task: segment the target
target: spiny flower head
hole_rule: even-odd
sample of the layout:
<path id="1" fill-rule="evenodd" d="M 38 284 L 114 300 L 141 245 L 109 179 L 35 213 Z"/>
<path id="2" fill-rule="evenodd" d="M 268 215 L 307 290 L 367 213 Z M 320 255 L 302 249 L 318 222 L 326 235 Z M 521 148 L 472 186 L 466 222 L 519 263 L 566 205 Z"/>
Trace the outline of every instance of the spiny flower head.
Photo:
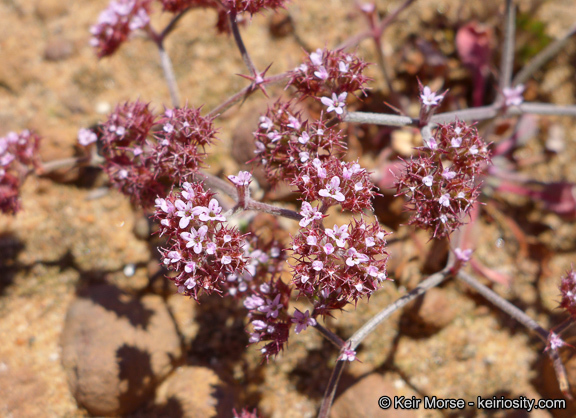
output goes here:
<path id="1" fill-rule="evenodd" d="M 298 96 L 304 97 L 309 96 L 319 99 L 324 98 L 333 102 L 326 105 L 342 110 L 343 106 L 339 106 L 340 102 L 344 102 L 347 94 L 353 94 L 360 89 L 365 94 L 367 82 L 371 80 L 363 74 L 364 70 L 368 65 L 353 53 L 346 53 L 342 50 L 335 50 L 319 49 L 314 52 L 310 53 L 305 62 L 291 72 L 291 77 L 287 85 L 296 88 Z M 338 102 L 338 106 L 334 106 L 334 101 Z"/>
<path id="2" fill-rule="evenodd" d="M 363 209 L 372 209 L 371 199 L 377 194 L 373 191 L 374 186 L 370 179 L 368 172 L 355 162 L 344 163 L 340 159 L 333 157 L 323 161 L 316 158 L 301 166 L 299 174 L 292 184 L 297 187 L 299 192 L 303 195 L 303 199 L 309 202 L 317 200 L 321 201 L 326 208 L 340 203 L 342 209 L 360 213 Z"/>
<path id="3" fill-rule="evenodd" d="M 28 130 L 25 130 L 19 133 L 10 132 L 4 137 L 0 137 L 0 212 L 10 214 L 15 214 L 20 208 L 19 195 L 20 187 L 25 176 L 31 169 L 39 166 L 38 150 L 40 139 L 38 135 Z"/>
<path id="4" fill-rule="evenodd" d="M 104 168 L 114 185 L 131 198 L 133 203 L 150 208 L 158 195 L 166 195 L 171 185 L 185 181 L 200 167 L 205 154 L 203 148 L 214 140 L 216 132 L 211 119 L 200 116 L 200 109 L 189 108 L 167 109 L 162 117 L 155 116 L 148 104 L 137 101 L 119 105 L 100 128 L 103 144 Z"/>
<path id="5" fill-rule="evenodd" d="M 447 125 L 440 125 L 434 137 L 429 139 L 426 147 L 419 148 L 419 156 L 406 161 L 405 170 L 396 182 L 398 195 L 403 195 L 407 197 L 406 209 L 413 212 L 409 223 L 432 231 L 433 237 L 445 237 L 464 223 L 463 219 L 477 199 L 480 193 L 477 177 L 481 174 L 485 166 L 490 163 L 490 154 L 485 143 L 478 135 L 476 129 L 461 122 Z"/>
<path id="6" fill-rule="evenodd" d="M 264 167 L 267 179 L 273 186 L 282 181 L 290 181 L 295 178 L 304 164 L 316 158 L 325 160 L 333 156 L 341 158 L 345 149 L 342 133 L 335 128 L 328 128 L 322 120 L 311 122 L 301 119 L 301 113 L 293 110 L 290 102 L 277 101 L 260 119 L 258 129 L 254 134 L 256 142 L 256 157 L 252 160 Z"/>
<path id="7" fill-rule="evenodd" d="M 315 222 L 305 228 L 301 228 L 298 234 L 292 239 L 292 252 L 296 262 L 293 268 L 293 283 L 302 295 L 313 301 L 315 314 L 325 315 L 334 309 L 340 309 L 348 303 L 367 297 L 377 290 L 386 278 L 386 264 L 387 258 L 385 232 L 377 221 L 368 223 L 361 219 L 346 225 L 323 228 L 321 224 Z"/>
<path id="8" fill-rule="evenodd" d="M 97 51 L 98 57 L 101 58 L 113 54 L 128 37 L 132 31 L 144 28 L 149 24 L 150 20 L 149 16 L 151 0 L 112 0 L 109 5 L 108 8 L 101 12 L 97 24 L 91 27 L 91 33 L 92 35 L 91 44 Z"/>
<path id="9" fill-rule="evenodd" d="M 156 118 L 147 104 L 137 101 L 118 105 L 110 115 L 108 119 L 100 128 L 101 137 L 103 146 L 102 151 L 105 161 L 104 168 L 112 183 L 123 193 L 131 198 L 132 202 L 146 207 L 152 204 L 157 195 L 165 195 L 168 186 L 162 184 L 157 180 L 152 161 L 154 143 L 150 142 L 149 135 L 156 122 Z"/>
<path id="10" fill-rule="evenodd" d="M 190 108 L 186 107 L 174 109 L 166 109 L 164 116 L 156 122 L 162 127 L 154 135 L 157 142 L 154 148 L 155 164 L 161 169 L 158 175 L 172 178 L 185 179 L 200 168 L 205 156 L 205 147 L 214 142 L 216 133 L 212 118 L 200 116 L 200 108 Z"/>
<path id="11" fill-rule="evenodd" d="M 225 217 L 221 215 L 222 209 L 210 191 L 206 191 L 201 184 L 182 183 L 181 192 L 171 192 L 165 199 L 157 198 L 155 216 L 160 222 L 160 232 L 169 238 L 168 247 L 161 250 L 165 267 L 176 272 L 176 276 L 171 278 L 180 293 L 188 295 L 197 300 L 200 294 L 204 292 L 209 294 L 213 292 L 222 293 L 226 288 L 226 277 L 232 274 L 243 274 L 248 264 L 244 254 L 245 237 L 234 227 L 227 226 Z"/>

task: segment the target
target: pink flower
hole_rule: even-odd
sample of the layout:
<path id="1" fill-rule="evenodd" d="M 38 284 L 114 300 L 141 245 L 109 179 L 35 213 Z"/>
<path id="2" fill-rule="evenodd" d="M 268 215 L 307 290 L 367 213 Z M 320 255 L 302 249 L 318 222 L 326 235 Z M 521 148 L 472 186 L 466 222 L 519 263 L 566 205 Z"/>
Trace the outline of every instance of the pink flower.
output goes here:
<path id="1" fill-rule="evenodd" d="M 432 92 L 430 88 L 427 86 L 425 86 L 420 96 L 423 105 L 428 106 L 436 106 L 441 102 L 444 97 L 444 95 L 439 95 L 437 96 L 435 92 Z"/>
<path id="2" fill-rule="evenodd" d="M 190 233 L 184 232 L 180 234 L 181 238 L 187 241 L 186 246 L 188 248 L 193 248 L 193 250 L 196 254 L 200 254 L 202 250 L 202 243 L 206 235 L 208 228 L 206 225 L 202 225 L 197 231 L 192 227 Z"/>
<path id="3" fill-rule="evenodd" d="M 329 75 L 326 69 L 322 66 L 320 66 L 318 70 L 314 72 L 314 75 L 318 78 L 322 80 L 327 80 L 329 76 Z"/>
<path id="4" fill-rule="evenodd" d="M 454 249 L 454 253 L 456 257 L 459 261 L 464 263 L 470 261 L 473 250 L 471 249 L 467 249 L 463 250 L 459 248 Z"/>
<path id="5" fill-rule="evenodd" d="M 304 131 L 300 137 L 298 138 L 298 142 L 304 145 L 310 140 L 310 136 L 309 136 L 308 132 Z"/>
<path id="6" fill-rule="evenodd" d="M 169 251 L 167 254 L 167 255 L 164 260 L 164 264 L 173 264 L 179 262 L 182 258 L 181 254 L 177 251 Z"/>
<path id="7" fill-rule="evenodd" d="M 456 177 L 456 172 L 452 171 L 448 168 L 444 168 L 444 169 L 441 175 L 442 175 L 443 178 L 447 180 L 450 180 Z"/>
<path id="8" fill-rule="evenodd" d="M 335 224 L 333 229 L 326 229 L 326 235 L 335 240 L 338 247 L 343 248 L 345 245 L 346 240 L 349 236 L 348 232 L 348 225 L 344 225 L 339 227 Z"/>
<path id="9" fill-rule="evenodd" d="M 356 358 L 356 352 L 350 348 L 347 348 L 342 351 L 340 356 L 339 356 L 338 360 L 343 361 L 347 361 L 351 362 L 355 360 Z"/>
<path id="10" fill-rule="evenodd" d="M 80 145 L 84 146 L 88 146 L 88 145 L 97 141 L 97 135 L 92 131 L 91 130 L 82 128 L 78 132 L 78 141 Z"/>
<path id="11" fill-rule="evenodd" d="M 433 183 L 433 177 L 430 175 L 426 176 L 422 179 L 423 184 L 427 186 L 427 187 L 431 187 Z"/>
<path id="12" fill-rule="evenodd" d="M 310 317 L 309 309 L 303 313 L 296 309 L 292 318 L 291 321 L 296 324 L 295 333 L 298 334 L 302 331 L 306 330 L 308 326 L 315 326 L 317 323 L 315 319 Z"/>
<path id="13" fill-rule="evenodd" d="M 200 221 L 204 222 L 213 221 L 218 221 L 225 222 L 226 218 L 220 214 L 222 210 L 218 203 L 217 199 L 211 199 L 209 203 L 208 207 L 200 207 L 196 208 L 199 212 L 199 217 Z"/>
<path id="14" fill-rule="evenodd" d="M 244 171 L 240 171 L 237 176 L 232 175 L 228 176 L 228 177 L 232 183 L 233 183 L 237 186 L 245 186 L 249 185 L 251 181 L 252 175 L 250 172 Z"/>
<path id="15" fill-rule="evenodd" d="M 550 332 L 550 334 L 548 338 L 547 345 L 544 351 L 546 351 L 550 349 L 555 350 L 562 347 L 562 346 L 567 345 L 560 337 L 560 336 L 553 332 Z"/>
<path id="16" fill-rule="evenodd" d="M 312 207 L 309 202 L 303 202 L 300 213 L 304 218 L 300 220 L 299 224 L 301 227 L 305 227 L 315 220 L 319 220 L 323 218 L 322 214 L 316 207 Z"/>
<path id="17" fill-rule="evenodd" d="M 509 107 L 510 106 L 518 106 L 523 103 L 523 93 L 525 89 L 525 85 L 520 84 L 516 86 L 511 88 L 503 88 L 503 94 L 505 101 L 505 106 Z"/>
<path id="18" fill-rule="evenodd" d="M 347 253 L 348 257 L 346 260 L 346 264 L 351 267 L 367 261 L 369 261 L 369 257 L 364 254 L 360 253 L 359 254 L 355 248 L 350 248 Z"/>
<path id="19" fill-rule="evenodd" d="M 266 313 L 267 318 L 273 317 L 271 318 L 277 318 L 279 310 L 284 306 L 280 301 L 281 294 L 279 292 L 273 300 L 267 299 L 265 304 L 259 307 L 258 306 L 258 311 Z"/>
<path id="20" fill-rule="evenodd" d="M 310 53 L 310 59 L 313 64 L 318 66 L 322 64 L 322 60 L 323 52 L 321 49 L 317 49 L 316 52 Z"/>
<path id="21" fill-rule="evenodd" d="M 445 207 L 449 207 L 450 205 L 450 198 L 449 194 L 443 194 L 439 199 L 439 203 L 443 206 Z"/>
<path id="22" fill-rule="evenodd" d="M 193 204 L 189 201 L 185 203 L 181 200 L 177 199 L 174 204 L 176 209 L 178 209 L 176 216 L 180 217 L 179 226 L 182 230 L 183 229 L 187 228 L 190 222 L 194 217 L 194 216 L 197 211 L 194 210 Z"/>
<path id="23" fill-rule="evenodd" d="M 347 92 L 344 92 L 337 96 L 335 93 L 332 93 L 332 99 L 325 97 L 321 97 L 321 102 L 326 106 L 328 106 L 327 111 L 329 113 L 333 111 L 338 115 L 342 115 L 344 109 L 345 103 L 347 96 Z"/>
<path id="24" fill-rule="evenodd" d="M 324 267 L 323 262 L 318 260 L 317 260 L 312 263 L 312 268 L 317 271 L 321 271 Z"/>
<path id="25" fill-rule="evenodd" d="M 321 189 L 318 194 L 323 197 L 331 197 L 339 202 L 343 202 L 345 200 L 345 196 L 340 192 L 340 180 L 337 176 L 333 176 L 329 184 L 327 184 L 325 189 Z"/>

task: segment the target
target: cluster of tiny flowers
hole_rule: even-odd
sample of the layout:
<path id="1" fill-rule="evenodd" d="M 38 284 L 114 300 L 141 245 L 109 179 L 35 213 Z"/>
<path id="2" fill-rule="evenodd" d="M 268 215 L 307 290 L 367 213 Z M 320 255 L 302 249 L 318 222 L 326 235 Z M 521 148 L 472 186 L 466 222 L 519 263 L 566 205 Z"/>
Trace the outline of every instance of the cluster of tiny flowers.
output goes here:
<path id="1" fill-rule="evenodd" d="M 561 283 L 560 288 L 561 296 L 560 307 L 564 309 L 574 318 L 576 318 L 576 272 L 571 268 L 561 279 Z"/>
<path id="2" fill-rule="evenodd" d="M 215 131 L 211 119 L 201 117 L 199 109 L 191 109 L 186 107 L 179 109 L 167 109 L 162 117 L 158 117 L 154 115 L 147 104 L 138 101 L 117 106 L 115 110 L 100 128 L 103 145 L 104 168 L 114 185 L 131 198 L 134 203 L 146 207 L 151 207 L 157 195 L 166 195 L 171 185 L 184 181 L 199 168 L 204 155 L 203 148 L 214 140 Z"/>
<path id="3" fill-rule="evenodd" d="M 426 147 L 419 148 L 420 156 L 407 161 L 405 170 L 401 177 L 397 178 L 397 187 L 398 195 L 405 195 L 408 199 L 406 208 L 414 213 L 409 223 L 432 231 L 434 237 L 445 237 L 463 224 L 463 219 L 479 196 L 479 186 L 476 181 L 478 176 L 490 162 L 490 153 L 484 141 L 479 137 L 476 129 L 460 121 L 449 125 L 440 125 L 435 136 L 429 139 Z"/>
<path id="4" fill-rule="evenodd" d="M 101 58 L 113 54 L 128 37 L 132 31 L 144 28 L 149 25 L 150 0 L 116 0 L 110 2 L 108 8 L 100 13 L 97 24 L 91 27 L 91 32 L 92 36 L 91 44 L 97 51 L 98 58 Z"/>
<path id="5" fill-rule="evenodd" d="M 249 310 L 248 316 L 252 330 L 250 333 L 249 342 L 253 344 L 265 341 L 265 345 L 260 350 L 262 355 L 266 360 L 277 355 L 283 348 L 288 339 L 290 329 L 293 323 L 292 318 L 287 312 L 291 292 L 291 288 L 279 279 L 273 280 L 260 284 L 244 302 L 244 306 Z"/>
<path id="6" fill-rule="evenodd" d="M 341 50 L 332 51 L 319 49 L 309 54 L 305 62 L 292 71 L 288 86 L 293 86 L 297 91 L 297 95 L 314 97 L 321 101 L 327 108 L 327 113 L 333 112 L 339 116 L 343 113 L 347 96 L 359 90 L 365 92 L 367 83 L 370 79 L 362 74 L 368 64 L 353 54 L 348 54 Z"/>
<path id="7" fill-rule="evenodd" d="M 323 227 L 320 222 L 312 222 L 309 226 L 302 228 L 292 241 L 292 252 L 297 263 L 293 268 L 293 283 L 300 293 L 315 302 L 314 311 L 316 315 L 325 315 L 334 309 L 340 309 L 348 303 L 370 295 L 380 287 L 380 283 L 386 279 L 386 270 L 387 254 L 385 250 L 387 232 L 383 230 L 378 222 L 367 223 L 362 219 L 355 221 L 349 225 L 335 226 L 331 229 Z"/>
<path id="8" fill-rule="evenodd" d="M 335 157 L 324 161 L 315 158 L 300 167 L 299 176 L 291 183 L 296 186 L 306 201 L 321 201 L 325 208 L 338 204 L 345 210 L 360 212 L 364 209 L 372 210 L 371 200 L 376 194 L 373 190 L 374 186 L 370 179 L 368 172 L 357 163 L 351 162 L 345 163 Z"/>
<path id="9" fill-rule="evenodd" d="M 245 238 L 236 228 L 227 226 L 225 217 L 221 214 L 222 210 L 211 191 L 205 191 L 201 184 L 183 183 L 181 192 L 171 192 L 167 199 L 156 198 L 155 218 L 160 222 L 160 234 L 168 236 L 168 248 L 161 250 L 165 267 L 176 272 L 176 276 L 171 278 L 177 287 L 179 292 L 191 296 L 197 300 L 202 291 L 208 294 L 215 292 L 222 293 L 226 288 L 226 277 L 231 274 L 243 274 L 248 263 L 244 255 Z"/>
<path id="10" fill-rule="evenodd" d="M 20 209 L 19 194 L 20 186 L 23 179 L 30 169 L 38 166 L 39 162 L 37 153 L 40 139 L 35 133 L 25 130 L 20 133 L 10 132 L 4 137 L 0 137 L 0 212 L 10 214 L 14 214 Z"/>
<path id="11" fill-rule="evenodd" d="M 279 244 L 275 241 L 264 244 L 255 235 L 250 235 L 243 244 L 244 257 L 247 261 L 244 271 L 231 273 L 226 276 L 226 280 L 224 286 L 227 290 L 227 294 L 233 297 L 242 297 L 246 295 L 250 295 L 260 284 L 279 274 L 283 271 L 285 263 L 285 253 L 281 251 Z"/>
<path id="12" fill-rule="evenodd" d="M 335 128 L 327 128 L 322 120 L 311 122 L 301 120 L 300 113 L 292 111 L 290 102 L 277 101 L 260 119 L 258 129 L 254 134 L 257 155 L 253 161 L 264 167 L 267 178 L 273 186 L 281 181 L 295 178 L 304 164 L 316 158 L 325 160 L 333 156 L 342 158 L 345 148 L 340 131 Z"/>

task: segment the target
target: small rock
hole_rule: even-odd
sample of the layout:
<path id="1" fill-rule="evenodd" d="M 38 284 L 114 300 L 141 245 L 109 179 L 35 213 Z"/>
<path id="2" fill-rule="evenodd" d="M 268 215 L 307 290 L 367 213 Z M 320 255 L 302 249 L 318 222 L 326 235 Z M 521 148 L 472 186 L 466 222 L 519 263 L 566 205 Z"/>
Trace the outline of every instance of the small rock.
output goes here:
<path id="1" fill-rule="evenodd" d="M 195 418 L 221 416 L 230 416 L 234 407 L 234 395 L 232 389 L 219 379 L 217 374 L 209 368 L 201 367 L 185 366 L 178 369 L 158 387 L 154 408 L 149 416 L 160 417 L 170 417 Z"/>
<path id="2" fill-rule="evenodd" d="M 394 396 L 405 396 L 408 398 L 416 394 L 400 393 L 394 382 L 395 379 L 391 376 L 385 377 L 377 373 L 373 373 L 361 379 L 350 387 L 341 395 L 337 398 L 332 407 L 331 412 L 331 418 L 335 418 L 356 417 L 360 418 L 367 417 L 398 417 L 403 418 L 416 417 L 418 409 L 410 410 L 401 410 L 393 408 Z M 378 401 L 381 396 L 387 396 L 392 402 L 392 406 L 388 409 L 380 409 Z"/>
<path id="3" fill-rule="evenodd" d="M 44 52 L 44 58 L 49 61 L 60 61 L 64 60 L 68 58 L 72 55 L 74 51 L 74 47 L 73 43 L 69 40 L 65 38 L 61 37 L 56 37 L 49 40 L 46 45 Z"/>
<path id="4" fill-rule="evenodd" d="M 443 328 L 452 322 L 456 316 L 457 312 L 454 308 L 453 302 L 450 301 L 444 289 L 433 288 L 428 290 L 425 294 L 407 306 L 409 310 L 410 319 L 430 328 L 435 331 Z"/>
<path id="5" fill-rule="evenodd" d="M 68 311 L 62 336 L 62 362 L 67 375 L 70 389 L 77 402 L 92 414 L 106 416 L 126 414 L 132 412 L 153 396 L 154 389 L 170 372 L 181 355 L 181 345 L 175 326 L 162 299 L 154 294 L 137 299 L 112 286 L 100 285 L 80 291 L 78 298 L 71 303 Z"/>

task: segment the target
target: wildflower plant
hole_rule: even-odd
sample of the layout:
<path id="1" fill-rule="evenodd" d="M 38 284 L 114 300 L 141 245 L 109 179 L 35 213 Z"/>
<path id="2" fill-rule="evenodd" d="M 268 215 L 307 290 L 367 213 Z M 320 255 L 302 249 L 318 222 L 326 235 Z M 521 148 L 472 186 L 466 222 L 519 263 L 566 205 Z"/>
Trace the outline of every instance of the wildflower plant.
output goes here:
<path id="1" fill-rule="evenodd" d="M 308 51 L 300 65 L 284 74 L 268 76 L 256 68 L 241 38 L 239 14 L 250 15 L 286 7 L 287 0 L 115 0 L 103 11 L 92 29 L 92 44 L 99 58 L 110 56 L 137 30 L 147 35 L 157 47 L 173 104 L 160 112 L 141 100 L 119 104 L 97 130 L 79 130 L 78 141 L 84 148 L 98 142 L 101 149 L 101 165 L 112 183 L 136 205 L 152 211 L 163 243 L 159 249 L 162 267 L 178 292 L 199 301 L 204 293 L 230 297 L 245 306 L 248 341 L 258 347 L 265 362 L 278 356 L 293 336 L 314 328 L 339 348 L 338 360 L 319 413 L 327 417 L 344 363 L 358 360 L 357 347 L 377 325 L 414 298 L 451 277 L 457 277 L 540 335 L 550 356 L 558 356 L 561 329 L 550 333 L 463 270 L 467 263 L 473 264 L 473 249 L 457 241 L 446 267 L 422 281 L 418 287 L 385 308 L 345 342 L 321 324 L 322 320 L 338 311 L 349 310 L 391 284 L 387 270 L 389 233 L 374 215 L 374 200 L 380 195 L 369 170 L 347 156 L 347 131 L 341 122 L 415 127 L 421 130 L 423 141 L 396 176 L 396 197 L 405 200 L 405 208 L 411 215 L 408 224 L 429 231 L 432 239 L 449 238 L 469 221 L 481 203 L 483 181 L 489 174 L 494 150 L 481 136 L 475 121 L 518 112 L 551 113 L 551 107 L 523 102 L 523 84 L 512 85 L 511 62 L 512 23 L 507 25 L 499 96 L 491 106 L 438 114 L 449 95 L 418 83 L 419 119 L 401 115 L 355 112 L 349 106 L 352 95 L 361 100 L 370 90 L 365 61 L 346 46 Z M 249 72 L 250 85 L 207 113 L 202 106 L 180 106 L 175 77 L 163 43 L 181 17 L 194 8 L 211 8 L 218 12 L 217 30 L 231 33 Z M 261 169 L 272 188 L 284 183 L 298 197 L 294 207 L 287 208 L 254 199 L 251 194 L 252 171 L 229 174 L 225 180 L 204 172 L 206 156 L 217 139 L 216 119 L 231 107 L 265 86 L 283 81 L 291 100 L 275 100 L 254 126 L 253 170 Z M 19 208 L 18 191 L 23 178 L 39 164 L 37 157 L 39 138 L 29 131 L 0 137 L 0 211 L 14 214 Z M 256 231 L 234 225 L 236 213 L 250 210 L 264 212 L 296 221 L 289 242 L 263 240 Z M 560 305 L 575 317 L 576 276 L 572 270 L 562 280 Z M 377 45 L 388 21 L 380 21 L 374 6 L 364 5 L 360 8 L 369 20 L 371 30 L 355 40 L 372 37 Z M 165 30 L 157 31 L 151 26 L 150 17 L 158 7 L 174 16 Z M 350 220 L 344 223 L 330 220 L 330 208 L 346 212 Z M 292 307 L 293 297 L 308 303 L 306 310 Z M 576 115 L 573 106 L 555 110 L 561 114 Z M 227 208 L 221 194 L 234 198 L 235 206 Z M 559 365 L 556 369 L 561 384 L 567 378 Z M 507 17 L 514 13 L 508 0 Z M 396 14 L 412 3 L 407 1 Z"/>

